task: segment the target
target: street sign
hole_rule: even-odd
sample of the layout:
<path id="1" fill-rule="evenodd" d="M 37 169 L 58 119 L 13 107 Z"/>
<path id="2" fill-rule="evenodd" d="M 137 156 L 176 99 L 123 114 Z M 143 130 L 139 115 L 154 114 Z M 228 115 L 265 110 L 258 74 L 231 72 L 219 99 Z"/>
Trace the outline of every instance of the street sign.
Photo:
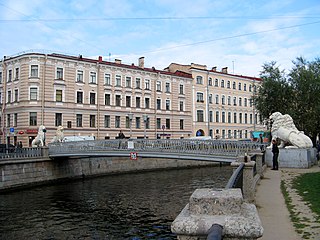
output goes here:
<path id="1" fill-rule="evenodd" d="M 14 128 L 12 128 L 14 127 L 10 128 L 10 133 L 14 133 Z"/>
<path id="2" fill-rule="evenodd" d="M 130 152 L 130 160 L 137 160 L 137 152 Z"/>

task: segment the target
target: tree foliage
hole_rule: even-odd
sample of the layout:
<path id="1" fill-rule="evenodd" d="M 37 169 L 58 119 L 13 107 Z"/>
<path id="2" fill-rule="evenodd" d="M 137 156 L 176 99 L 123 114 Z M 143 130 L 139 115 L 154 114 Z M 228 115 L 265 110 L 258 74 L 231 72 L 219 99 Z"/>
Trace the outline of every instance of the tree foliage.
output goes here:
<path id="1" fill-rule="evenodd" d="M 262 80 L 262 83 L 255 98 L 256 108 L 260 114 L 266 120 L 272 113 L 277 111 L 282 113 L 291 115 L 298 129 L 303 131 L 315 142 L 316 137 L 320 132 L 320 58 L 310 62 L 299 56 L 293 63 L 293 67 L 287 75 L 276 66 L 276 62 L 272 62 L 264 64 L 260 76 Z"/>

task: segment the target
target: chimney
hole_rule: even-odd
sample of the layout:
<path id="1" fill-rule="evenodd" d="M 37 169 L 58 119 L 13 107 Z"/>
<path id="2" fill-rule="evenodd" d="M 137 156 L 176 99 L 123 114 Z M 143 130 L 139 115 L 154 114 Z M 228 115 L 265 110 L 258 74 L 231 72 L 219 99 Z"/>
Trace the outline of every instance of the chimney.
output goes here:
<path id="1" fill-rule="evenodd" d="M 222 68 L 221 72 L 224 73 L 228 73 L 228 67 L 223 67 L 225 68 Z"/>
<path id="2" fill-rule="evenodd" d="M 115 59 L 115 63 L 117 64 L 121 64 L 121 60 L 119 59 Z"/>
<path id="3" fill-rule="evenodd" d="M 215 65 L 213 68 L 212 66 L 212 71 L 216 72 L 217 68 Z"/>
<path id="4" fill-rule="evenodd" d="M 144 57 L 140 57 L 139 60 L 138 66 L 141 68 L 144 68 Z"/>
<path id="5" fill-rule="evenodd" d="M 100 64 L 102 61 L 102 56 L 99 56 L 98 60 Z"/>

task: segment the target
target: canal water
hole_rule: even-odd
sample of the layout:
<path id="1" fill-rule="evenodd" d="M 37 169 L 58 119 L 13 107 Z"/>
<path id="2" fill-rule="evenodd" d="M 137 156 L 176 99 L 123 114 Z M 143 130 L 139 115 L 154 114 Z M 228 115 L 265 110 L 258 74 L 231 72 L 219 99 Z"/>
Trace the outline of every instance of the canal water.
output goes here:
<path id="1" fill-rule="evenodd" d="M 222 167 L 208 167 L 128 174 L 107 176 L 27 189 L 8 193 L 1 193 L 0 198 L 0 240 L 39 239 L 128 239 L 134 240 L 143 239 L 176 239 L 175 235 L 171 233 L 170 226 L 173 221 L 187 203 L 194 190 L 198 188 L 217 188 L 224 187 L 232 174 L 232 169 L 228 166 Z"/>

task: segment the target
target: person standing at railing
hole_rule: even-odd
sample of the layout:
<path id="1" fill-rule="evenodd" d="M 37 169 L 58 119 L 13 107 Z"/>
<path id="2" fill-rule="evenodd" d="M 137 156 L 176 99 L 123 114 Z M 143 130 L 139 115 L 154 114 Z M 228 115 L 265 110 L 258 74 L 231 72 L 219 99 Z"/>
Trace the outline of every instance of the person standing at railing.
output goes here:
<path id="1" fill-rule="evenodd" d="M 120 149 L 122 144 L 122 140 L 121 139 L 125 139 L 125 136 L 123 132 L 122 131 L 121 129 L 120 131 L 117 138 L 120 139 L 119 143 L 119 149 Z"/>
<path id="2" fill-rule="evenodd" d="M 277 143 L 277 142 L 274 138 L 272 141 L 272 145 L 273 161 L 273 166 L 272 170 L 278 170 L 278 161 L 279 149 Z"/>

